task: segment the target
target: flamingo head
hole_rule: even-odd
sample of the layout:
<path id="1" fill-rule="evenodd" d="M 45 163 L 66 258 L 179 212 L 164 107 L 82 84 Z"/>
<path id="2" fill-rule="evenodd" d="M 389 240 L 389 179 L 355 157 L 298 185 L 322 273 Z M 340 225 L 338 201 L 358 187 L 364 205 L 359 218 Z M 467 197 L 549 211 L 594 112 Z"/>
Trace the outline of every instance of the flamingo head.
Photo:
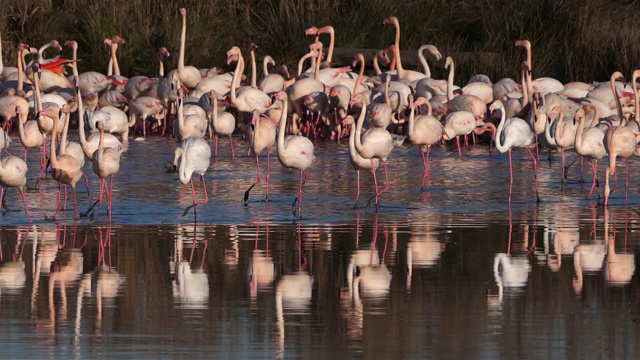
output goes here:
<path id="1" fill-rule="evenodd" d="M 350 106 L 354 106 L 354 105 L 362 103 L 363 99 L 362 95 L 360 94 L 355 94 L 350 101 Z"/>
<path id="2" fill-rule="evenodd" d="M 119 36 L 118 35 L 114 35 L 112 38 L 112 41 L 122 46 L 125 44 L 125 40 Z"/>
<path id="3" fill-rule="evenodd" d="M 489 110 L 490 112 L 494 112 L 492 111 L 499 109 L 503 107 L 503 103 L 499 100 L 496 100 L 490 105 Z"/>
<path id="4" fill-rule="evenodd" d="M 282 91 L 281 91 L 277 93 L 276 93 L 274 97 L 275 100 L 281 100 L 285 99 L 287 95 L 286 92 Z"/>
<path id="5" fill-rule="evenodd" d="M 290 80 L 291 76 L 286 65 L 282 64 L 284 65 L 281 65 L 282 72 L 285 74 L 285 78 Z"/>
<path id="6" fill-rule="evenodd" d="M 580 108 L 574 115 L 573 120 L 574 126 L 576 123 L 576 122 L 585 117 L 585 113 L 584 109 Z"/>
<path id="7" fill-rule="evenodd" d="M 333 87 L 330 91 L 329 96 L 338 96 L 342 93 L 341 89 L 337 87 Z"/>
<path id="8" fill-rule="evenodd" d="M 447 57 L 445 61 L 445 68 L 447 69 L 453 64 L 453 60 L 452 57 L 448 56 Z"/>
<path id="9" fill-rule="evenodd" d="M 348 115 L 343 119 L 342 124 L 345 125 L 349 125 L 354 123 L 354 119 L 353 116 L 349 115 Z"/>
<path id="10" fill-rule="evenodd" d="M 316 27 L 311 27 L 307 29 L 305 29 L 305 36 L 316 36 L 318 33 L 318 28 Z"/>
<path id="11" fill-rule="evenodd" d="M 104 131 L 104 122 L 99 120 L 95 122 L 97 123 L 95 124 L 97 129 L 101 131 Z"/>
<path id="12" fill-rule="evenodd" d="M 104 39 L 103 43 L 106 45 L 111 46 L 112 44 L 112 40 L 110 39 Z"/>
<path id="13" fill-rule="evenodd" d="M 185 8 L 181 8 L 178 10 L 180 15 L 183 16 L 187 15 L 186 14 L 186 10 Z"/>
<path id="14" fill-rule="evenodd" d="M 209 98 L 213 100 L 214 99 L 216 99 L 217 102 L 217 92 L 216 94 L 215 90 L 211 90 L 209 94 Z"/>
<path id="15" fill-rule="evenodd" d="M 619 81 L 623 82 L 624 86 L 626 86 L 626 81 L 624 77 L 621 72 L 617 71 L 611 75 L 611 81 Z"/>
<path id="16" fill-rule="evenodd" d="M 77 42 L 73 40 L 68 40 L 64 42 L 64 46 L 70 47 L 74 48 L 77 47 Z"/>
<path id="17" fill-rule="evenodd" d="M 228 51 L 227 52 L 227 64 L 229 64 L 233 61 L 237 61 L 239 58 L 241 54 L 240 48 L 236 46 L 234 46 Z"/>
<path id="18" fill-rule="evenodd" d="M 16 106 L 15 111 L 16 115 L 19 116 L 22 112 L 21 108 L 19 107 L 21 106 Z"/>
<path id="19" fill-rule="evenodd" d="M 391 18 L 385 18 L 383 21 L 383 25 L 386 25 L 391 24 Z"/>
<path id="20" fill-rule="evenodd" d="M 159 54 L 162 56 L 166 57 L 170 57 L 170 53 L 169 52 L 166 48 L 167 47 L 161 47 L 159 50 Z"/>
<path id="21" fill-rule="evenodd" d="M 20 43 L 17 48 L 19 52 L 20 51 L 25 50 L 27 49 L 31 49 L 30 48 L 28 44 Z"/>
<path id="22" fill-rule="evenodd" d="M 332 26 L 328 25 L 317 30 L 317 35 L 328 33 L 330 33 L 328 34 L 334 33 L 334 29 Z"/>
<path id="23" fill-rule="evenodd" d="M 55 48 L 59 51 L 61 52 L 62 50 L 62 48 L 57 40 L 52 40 L 49 44 L 50 46 Z"/>
<path id="24" fill-rule="evenodd" d="M 523 39 L 525 40 L 518 40 L 515 42 L 515 46 L 520 47 L 524 47 L 525 49 L 529 49 L 531 48 L 531 44 L 529 40 Z"/>

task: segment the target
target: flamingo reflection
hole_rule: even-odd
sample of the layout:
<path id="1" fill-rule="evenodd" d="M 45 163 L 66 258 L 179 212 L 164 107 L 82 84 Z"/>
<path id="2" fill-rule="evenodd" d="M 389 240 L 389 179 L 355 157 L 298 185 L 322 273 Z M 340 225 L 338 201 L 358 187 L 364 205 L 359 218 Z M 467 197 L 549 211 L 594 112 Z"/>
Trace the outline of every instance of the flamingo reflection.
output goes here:
<path id="1" fill-rule="evenodd" d="M 605 241 L 607 249 L 606 260 L 604 264 L 604 273 L 607 283 L 614 286 L 623 286 L 630 283 L 635 271 L 635 257 L 633 253 L 626 252 L 627 245 L 628 227 L 626 223 L 629 220 L 625 219 L 625 234 L 624 253 L 616 253 L 615 248 L 615 235 L 611 237 L 609 235 L 609 210 L 605 206 L 604 213 Z"/>
<path id="2" fill-rule="evenodd" d="M 583 288 L 583 273 L 599 273 L 602 269 L 606 252 L 606 248 L 604 242 L 600 240 L 597 240 L 596 225 L 598 220 L 595 207 L 592 209 L 593 213 L 593 226 L 592 233 L 594 237 L 593 243 L 582 243 L 575 247 L 573 255 L 575 275 L 573 279 L 573 287 L 576 294 L 581 293 Z"/>
<path id="3" fill-rule="evenodd" d="M 301 229 L 300 224 L 297 225 L 298 265 L 298 270 L 294 273 L 282 276 L 277 283 L 275 292 L 276 298 L 276 314 L 278 333 L 278 345 L 279 355 L 283 355 L 284 350 L 285 332 L 285 327 L 284 320 L 285 310 L 293 314 L 306 313 L 311 303 L 313 283 L 313 278 L 306 270 L 306 261 L 303 261 L 302 248 Z"/>
<path id="4" fill-rule="evenodd" d="M 172 283 L 173 287 L 173 294 L 175 301 L 181 308 L 192 309 L 207 309 L 209 300 L 209 285 L 208 276 L 203 269 L 206 252 L 208 245 L 208 241 L 204 239 L 198 242 L 197 237 L 204 238 L 204 234 L 198 232 L 196 223 L 193 223 L 192 241 L 186 244 L 191 246 L 191 250 L 188 261 L 183 259 L 184 248 L 188 230 L 184 227 L 182 232 L 177 232 L 175 240 L 175 248 L 173 261 L 175 270 L 175 276 Z M 192 268 L 194 265 L 194 256 L 196 249 L 201 243 L 203 246 L 203 254 L 200 263 L 195 262 L 196 268 Z"/>
<path id="5" fill-rule="evenodd" d="M 508 249 L 507 253 L 497 253 L 494 258 L 494 262 L 493 269 L 495 281 L 499 289 L 499 302 L 502 301 L 503 288 L 519 289 L 526 286 L 531 268 L 528 258 L 525 253 L 515 254 L 511 254 L 513 229 L 511 208 L 509 206 L 509 222 Z M 528 235 L 528 225 L 525 225 L 524 234 L 523 249 L 527 249 L 529 241 Z"/>
<path id="6" fill-rule="evenodd" d="M 0 265 L 0 297 L 4 294 L 13 295 L 18 295 L 25 286 L 26 282 L 25 263 L 22 259 L 25 244 L 29 234 L 30 226 L 26 227 L 26 234 L 24 237 L 19 229 L 16 231 L 17 235 L 15 250 L 12 254 L 11 259 L 1 264 Z M 0 261 L 3 261 L 2 247 L 0 242 Z"/>
<path id="7" fill-rule="evenodd" d="M 256 230 L 255 247 L 252 253 L 247 270 L 250 298 L 251 298 L 252 308 L 256 306 L 257 295 L 258 291 L 266 289 L 272 286 L 275 276 L 275 266 L 269 250 L 269 226 L 267 223 L 265 231 L 265 249 L 263 250 L 259 249 L 259 241 L 260 227 L 257 225 Z"/>
<path id="8" fill-rule="evenodd" d="M 406 289 L 411 290 L 411 283 L 413 268 L 420 269 L 425 269 L 433 267 L 438 262 L 441 253 L 444 249 L 444 243 L 442 243 L 438 240 L 436 232 L 430 231 L 430 226 L 417 226 L 411 228 L 411 236 L 407 245 L 407 268 L 408 272 Z"/>

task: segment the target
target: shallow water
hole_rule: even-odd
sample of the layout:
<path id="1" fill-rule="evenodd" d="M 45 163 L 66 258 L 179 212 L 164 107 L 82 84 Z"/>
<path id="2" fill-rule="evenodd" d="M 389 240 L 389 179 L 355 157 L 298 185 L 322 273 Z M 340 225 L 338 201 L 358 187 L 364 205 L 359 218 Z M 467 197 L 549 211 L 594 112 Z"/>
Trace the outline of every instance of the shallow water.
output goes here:
<path id="1" fill-rule="evenodd" d="M 6 358 L 171 358 L 182 357 L 233 358 L 631 358 L 637 358 L 640 290 L 635 272 L 635 255 L 640 247 L 640 228 L 637 159 L 631 159 L 631 186 L 625 198 L 623 175 L 606 211 L 594 196 L 587 200 L 591 176 L 585 173 L 586 184 L 579 183 L 579 161 L 570 167 L 568 183 L 561 185 L 559 160 L 541 163 L 539 181 L 541 202 L 536 205 L 531 161 L 526 151 L 515 151 L 513 200 L 508 205 L 509 167 L 507 154 L 490 153 L 486 144 L 465 148 L 462 161 L 452 146 L 435 147 L 431 152 L 429 191 L 421 191 L 422 159 L 418 148 L 408 145 L 396 148 L 388 160 L 390 190 L 381 197 L 382 208 L 366 207 L 367 198 L 373 195 L 371 173 L 361 173 L 363 193 L 358 210 L 354 209 L 356 176 L 348 162 L 346 145 L 316 142 L 316 159 L 305 187 L 301 221 L 296 221 L 291 205 L 298 187 L 299 172 L 283 169 L 273 155 L 269 202 L 264 202 L 264 181 L 252 190 L 249 203 L 243 206 L 241 197 L 257 176 L 254 158 L 246 155 L 246 144 L 236 138 L 236 159 L 230 160 L 228 142 L 220 140 L 220 154 L 205 177 L 210 201 L 182 218 L 182 212 L 193 200 L 190 189 L 180 185 L 176 174 L 167 172 L 165 164 L 173 159 L 174 141 L 152 137 L 145 141 L 132 141 L 114 181 L 113 212 L 110 223 L 103 204 L 92 216 L 73 221 L 73 211 L 63 211 L 56 221 L 44 219 L 55 212 L 57 184 L 50 179 L 26 194 L 34 222 L 29 226 L 24 212 L 7 212 L 0 219 L 0 341 Z M 79 184 L 77 196 L 81 213 L 90 207 L 86 192 Z M 16 189 L 9 189 L 7 201 L 15 208 L 23 208 Z M 37 155 L 29 155 L 30 183 L 36 182 Z M 92 200 L 97 196 L 97 183 L 88 163 Z M 17 139 L 9 150 L 22 154 Z M 200 198 L 204 195 L 201 187 L 195 187 Z"/>

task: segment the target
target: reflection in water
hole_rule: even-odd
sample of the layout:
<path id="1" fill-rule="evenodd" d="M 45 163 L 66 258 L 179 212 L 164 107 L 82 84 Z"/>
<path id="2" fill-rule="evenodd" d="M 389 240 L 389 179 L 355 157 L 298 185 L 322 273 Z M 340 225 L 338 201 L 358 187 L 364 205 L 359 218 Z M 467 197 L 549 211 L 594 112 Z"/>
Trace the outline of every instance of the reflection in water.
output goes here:
<path id="1" fill-rule="evenodd" d="M 202 231 L 198 232 L 197 224 L 195 221 L 192 226 L 178 226 L 175 239 L 175 257 L 172 261 L 175 272 L 173 283 L 173 294 L 174 298 L 181 308 L 192 309 L 205 309 L 208 307 L 209 295 L 209 279 L 203 268 L 208 242 L 204 237 Z M 202 258 L 201 262 L 197 264 L 195 269 L 192 269 L 196 248 L 201 244 L 203 245 Z M 183 259 L 183 250 L 185 245 L 191 246 L 191 250 L 189 256 L 189 261 Z M 188 238 L 189 234 L 192 238 L 189 242 Z"/>
<path id="2" fill-rule="evenodd" d="M 627 225 L 628 220 L 625 216 L 625 224 L 624 235 L 625 245 L 622 253 L 616 253 L 615 248 L 615 231 L 613 237 L 609 237 L 609 211 L 605 206 L 604 215 L 604 224 L 605 228 L 604 232 L 605 236 L 605 242 L 607 246 L 607 250 L 604 273 L 606 281 L 611 285 L 620 286 L 627 285 L 631 280 L 635 271 L 635 257 L 633 253 L 627 253 L 628 228 Z M 628 209 L 626 209 L 625 215 Z"/>
<path id="3" fill-rule="evenodd" d="M 526 352 L 532 358 L 544 358 L 553 352 L 569 357 L 590 358 L 606 344 L 635 337 L 640 285 L 635 275 L 635 254 L 640 247 L 640 217 L 634 212 L 585 206 L 572 208 L 574 213 L 563 215 L 556 203 L 519 208 L 481 223 L 450 214 L 414 211 L 406 222 L 385 213 L 354 212 L 353 218 L 324 225 L 309 221 L 294 223 L 269 221 L 251 225 L 179 224 L 131 227 L 106 224 L 35 225 L 32 229 L 6 226 L 0 229 L 0 335 L 8 346 L 2 355 L 8 358 L 26 357 L 33 358 L 151 357 L 192 358 L 205 353 L 216 358 L 469 358 L 517 358 Z M 543 251 L 545 233 L 550 234 L 546 253 L 562 255 L 565 265 L 553 272 L 546 261 L 532 262 L 532 251 Z M 635 358 L 635 346 L 610 346 L 611 358 Z M 562 245 L 557 236 L 568 228 L 571 240 Z"/>

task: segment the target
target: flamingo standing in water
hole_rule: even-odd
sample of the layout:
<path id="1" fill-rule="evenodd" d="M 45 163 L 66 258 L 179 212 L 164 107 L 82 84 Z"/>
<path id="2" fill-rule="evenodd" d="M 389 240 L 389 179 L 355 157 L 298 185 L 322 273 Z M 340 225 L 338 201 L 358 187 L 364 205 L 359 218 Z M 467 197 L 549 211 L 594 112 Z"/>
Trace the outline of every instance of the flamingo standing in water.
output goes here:
<path id="1" fill-rule="evenodd" d="M 118 174 L 120 163 L 120 152 L 118 149 L 110 147 L 105 147 L 105 130 L 103 121 L 98 121 L 96 125 L 100 134 L 98 149 L 93 153 L 92 160 L 92 168 L 94 172 L 100 179 L 100 191 L 97 203 L 101 203 L 103 196 L 103 188 L 106 192 L 109 219 L 111 217 L 112 201 L 113 175 Z M 109 184 L 107 185 L 106 177 L 109 177 Z"/>
<path id="2" fill-rule="evenodd" d="M 1 188 L 0 197 L 0 206 L 8 211 L 15 211 L 7 208 L 5 194 L 8 187 L 18 187 L 20 191 L 25 208 L 25 212 L 30 222 L 31 222 L 30 214 L 27 206 L 25 189 L 26 183 L 26 175 L 28 168 L 26 162 L 22 159 L 16 156 L 9 156 L 2 158 L 0 156 L 0 184 Z"/>
<path id="3" fill-rule="evenodd" d="M 354 207 L 355 209 L 359 208 L 357 204 L 360 196 L 360 170 L 367 170 L 372 169 L 375 171 L 379 166 L 380 162 L 380 158 L 367 159 L 362 157 L 357 150 L 355 146 L 356 138 L 361 136 L 361 133 L 356 131 L 353 127 L 355 124 L 353 117 L 351 115 L 347 115 L 343 122 L 344 125 L 351 125 L 351 130 L 349 136 L 349 158 L 350 162 L 356 171 L 357 173 L 357 191 L 356 200 Z M 366 107 L 362 105 L 360 116 L 358 120 L 359 122 L 360 117 L 364 118 L 366 114 Z"/>
<path id="4" fill-rule="evenodd" d="M 421 189 L 428 187 L 428 178 L 429 176 L 428 163 L 430 147 L 442 139 L 444 129 L 442 124 L 435 118 L 431 114 L 431 108 L 430 103 L 426 98 L 422 97 L 418 98 L 414 103 L 413 99 L 413 95 L 409 95 L 410 111 L 408 134 L 409 138 L 413 144 L 421 146 L 421 152 L 423 159 L 424 171 Z M 424 104 L 428 106 L 428 114 L 419 116 L 416 120 L 414 113 L 415 108 Z M 426 157 L 425 155 L 426 148 Z"/>
<path id="5" fill-rule="evenodd" d="M 587 105 L 583 109 L 579 109 L 574 116 L 574 123 L 576 120 L 579 124 L 576 133 L 574 146 L 576 151 L 580 156 L 587 157 L 590 161 L 593 172 L 593 182 L 589 194 L 589 198 L 598 184 L 597 173 L 597 161 L 602 159 L 607 154 L 604 145 L 604 132 L 596 126 L 598 121 L 597 114 L 595 115 L 591 125 L 589 128 L 585 129 L 585 111 L 590 110 L 595 110 L 597 113 L 597 108 L 591 105 Z"/>
<path id="6" fill-rule="evenodd" d="M 510 118 L 505 120 L 505 111 L 503 103 L 499 100 L 495 100 L 490 106 L 489 111 L 498 110 L 501 112 L 501 117 L 500 122 L 495 132 L 495 140 L 496 148 L 502 153 L 509 152 L 510 170 L 509 204 L 511 201 L 511 197 L 513 181 L 513 171 L 511 151 L 513 147 L 522 147 L 526 148 L 532 158 L 534 167 L 535 187 L 536 201 L 541 202 L 538 194 L 537 171 L 538 164 L 537 159 L 533 154 L 529 147 L 535 140 L 535 134 L 527 122 L 520 118 Z"/>
<path id="7" fill-rule="evenodd" d="M 294 168 L 300 170 L 300 185 L 298 194 L 292 205 L 292 209 L 298 202 L 297 218 L 301 218 L 301 214 L 303 187 L 309 177 L 306 169 L 311 165 L 315 158 L 314 153 L 314 145 L 309 139 L 303 136 L 293 135 L 285 136 L 285 131 L 287 119 L 288 95 L 283 91 L 276 94 L 275 98 L 282 101 L 283 103 L 278 134 L 277 147 L 277 152 L 278 158 L 282 165 L 288 168 Z M 295 208 L 293 208 L 294 216 L 296 216 Z"/>
<path id="8" fill-rule="evenodd" d="M 200 137 L 190 137 L 181 142 L 180 146 L 175 149 L 174 167 L 180 161 L 178 170 L 180 182 L 184 185 L 190 182 L 191 184 L 194 203 L 185 209 L 182 216 L 185 216 L 191 209 L 208 202 L 208 195 L 205 182 L 204 175 L 210 165 L 211 149 L 208 143 Z M 205 199 L 198 203 L 192 177 L 193 172 L 199 175 L 204 189 Z"/>
<path id="9" fill-rule="evenodd" d="M 255 154 L 258 171 L 258 178 L 244 194 L 244 203 L 248 200 L 250 190 L 257 184 L 261 182 L 259 155 L 266 148 L 267 155 L 266 195 L 265 201 L 268 201 L 269 191 L 270 169 L 270 157 L 269 148 L 276 143 L 277 129 L 277 124 L 272 121 L 268 116 L 261 116 L 259 110 L 253 110 L 253 116 L 251 126 L 247 128 L 248 138 L 251 151 Z M 286 111 L 282 110 L 280 111 L 286 114 Z"/>
<path id="10" fill-rule="evenodd" d="M 73 190 L 74 204 L 74 219 L 78 220 L 79 216 L 76 195 L 76 184 L 82 177 L 82 165 L 80 161 L 71 155 L 65 154 L 57 156 L 55 149 L 56 136 L 52 136 L 51 155 L 51 165 L 53 178 L 59 183 L 58 196 L 58 205 L 55 213 L 52 219 L 55 219 L 61 208 L 61 204 L 60 197 L 62 184 L 71 185 Z M 40 111 L 39 115 L 48 117 L 53 119 L 53 129 L 52 133 L 55 134 L 59 125 L 59 117 L 57 108 L 53 107 L 48 108 Z M 68 111 L 66 103 L 60 110 L 64 112 Z"/>
<path id="11" fill-rule="evenodd" d="M 386 165 L 386 161 L 393 147 L 393 139 L 391 135 L 386 129 L 373 127 L 364 132 L 361 136 L 357 136 L 355 140 L 355 148 L 362 157 L 371 161 L 371 168 L 374 179 L 376 208 L 379 208 L 379 196 L 383 193 L 389 190 L 390 186 L 388 179 L 388 174 Z M 376 168 L 374 165 L 374 159 L 382 160 L 385 174 L 385 187 L 382 191 L 378 191 L 378 184 L 376 174 Z M 358 120 L 355 131 L 359 133 L 362 132 L 364 118 L 362 115 Z M 366 107 L 362 103 L 361 107 Z"/>
<path id="12" fill-rule="evenodd" d="M 214 134 L 215 144 L 215 155 L 217 158 L 218 152 L 218 137 L 221 135 L 229 136 L 232 158 L 236 157 L 233 145 L 232 135 L 236 127 L 236 120 L 231 113 L 225 111 L 218 113 L 218 102 L 216 93 L 213 89 L 210 94 L 210 97 L 212 104 L 211 122 Z"/>
<path id="13" fill-rule="evenodd" d="M 186 8 L 180 8 L 179 12 L 182 18 L 182 23 L 180 43 L 179 51 L 178 68 L 177 70 L 180 82 L 185 86 L 190 89 L 194 88 L 201 80 L 201 75 L 199 71 L 196 67 L 184 65 L 185 50 L 186 44 Z"/>

